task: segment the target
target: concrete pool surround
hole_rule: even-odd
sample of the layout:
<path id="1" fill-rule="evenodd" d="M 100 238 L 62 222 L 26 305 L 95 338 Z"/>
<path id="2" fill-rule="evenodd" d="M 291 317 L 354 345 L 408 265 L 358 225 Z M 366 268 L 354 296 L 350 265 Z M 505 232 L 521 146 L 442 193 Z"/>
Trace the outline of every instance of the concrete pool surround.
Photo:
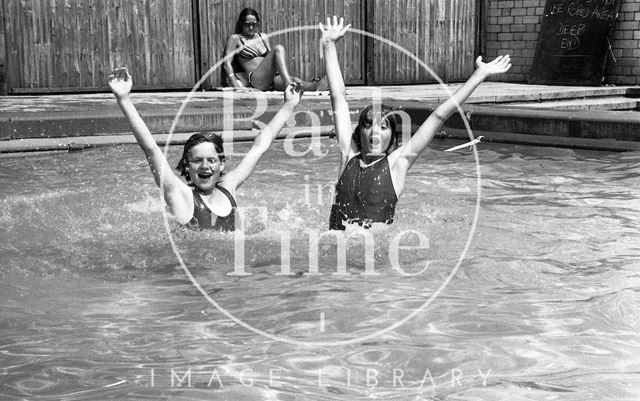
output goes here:
<path id="1" fill-rule="evenodd" d="M 403 325 L 427 309 L 446 287 L 459 269 L 470 247 L 478 222 L 481 194 L 481 175 L 479 158 L 475 144 L 471 144 L 475 162 L 476 183 L 475 188 L 475 201 L 473 207 L 473 216 L 469 224 L 470 228 L 462 250 L 455 264 L 437 289 L 429 296 L 415 294 L 424 300 L 422 304 L 392 324 L 367 333 L 340 340 L 310 338 L 306 340 L 276 335 L 265 330 L 254 326 L 240 319 L 213 298 L 200 284 L 186 264 L 172 235 L 171 229 L 170 216 L 163 210 L 164 225 L 172 248 L 177 259 L 185 274 L 202 296 L 221 313 L 240 326 L 268 339 L 295 345 L 312 346 L 340 346 L 359 343 L 376 338 Z M 406 49 L 386 39 L 362 30 L 352 28 L 348 31 L 354 34 L 367 36 L 395 49 L 413 59 L 433 77 L 450 97 L 452 93 L 450 89 L 428 65 Z M 224 63 L 227 58 L 234 57 L 232 53 L 212 66 L 209 70 L 195 85 L 183 101 L 171 125 L 165 147 L 164 152 L 167 158 L 172 136 L 179 122 L 181 116 L 200 85 Z M 306 25 L 273 32 L 267 36 L 272 37 L 292 32 L 318 29 L 317 25 Z M 474 141 L 474 136 L 465 114 L 460 105 L 456 104 L 461 119 L 467 130 L 469 140 Z M 325 322 L 325 311 L 318 311 L 318 325 L 320 329 L 318 334 L 311 337 L 323 336 Z M 236 230 L 234 234 L 235 238 L 236 254 L 238 246 L 243 247 L 245 234 L 242 230 Z M 242 264 L 237 266 L 232 275 L 242 276 L 249 275 Z M 320 137 L 320 126 L 311 133 L 313 139 Z M 382 104 L 379 96 L 373 98 L 371 104 Z M 233 111 L 225 108 L 223 113 L 228 116 L 233 116 Z M 294 139 L 294 135 L 285 137 L 285 143 Z M 364 274 L 377 274 L 371 270 L 365 269 Z M 418 235 L 422 246 L 425 238 L 420 236 L 418 231 Z M 233 104 L 225 103 L 225 106 L 233 108 Z M 419 274 L 427 270 L 429 262 L 425 267 Z M 397 257 L 397 252 L 401 247 L 396 249 L 396 253 L 390 256 Z M 341 272 L 347 275 L 346 271 L 337 271 L 339 276 Z M 250 118 L 256 117 L 254 112 Z M 227 125 L 230 119 L 225 119 Z M 160 197 L 163 191 L 160 187 Z M 345 243 L 350 238 L 346 236 Z M 374 89 L 373 93 L 380 93 Z M 393 240 L 397 248 L 398 243 Z M 293 145 L 289 144 L 292 150 Z"/>
<path id="2" fill-rule="evenodd" d="M 485 81 L 464 104 L 472 130 L 485 137 L 485 142 L 491 142 L 612 151 L 640 150 L 640 114 L 638 110 L 638 87 L 575 87 L 530 85 Z M 110 94 L 85 94 L 0 97 L 0 154 L 42 151 L 73 151 L 100 146 L 136 143 Z M 234 128 L 224 137 L 228 141 L 253 141 L 256 128 L 262 127 L 276 111 L 276 102 L 280 103 L 281 93 L 235 90 L 195 92 L 171 135 L 172 144 L 184 144 L 190 133 L 203 131 L 224 133 L 223 129 Z M 375 90 L 379 93 L 384 103 L 407 115 L 414 125 L 418 125 L 428 117 L 434 105 L 446 100 L 446 94 L 440 85 L 381 86 L 349 86 L 347 95 L 354 110 L 364 108 Z M 159 144 L 165 144 L 178 107 L 187 94 L 183 92 L 134 92 L 132 96 L 140 113 Z M 316 130 L 325 136 L 331 136 L 333 128 L 327 92 L 307 92 L 295 113 L 296 128 L 285 128 L 277 139 L 282 139 L 294 133 L 296 137 L 311 136 L 310 130 Z M 442 138 L 467 141 L 466 127 L 455 114 L 445 125 Z M 230 104 L 234 105 L 233 116 L 220 112 Z M 458 84 L 448 84 L 453 92 Z M 621 103 L 625 110 L 617 110 Z"/>

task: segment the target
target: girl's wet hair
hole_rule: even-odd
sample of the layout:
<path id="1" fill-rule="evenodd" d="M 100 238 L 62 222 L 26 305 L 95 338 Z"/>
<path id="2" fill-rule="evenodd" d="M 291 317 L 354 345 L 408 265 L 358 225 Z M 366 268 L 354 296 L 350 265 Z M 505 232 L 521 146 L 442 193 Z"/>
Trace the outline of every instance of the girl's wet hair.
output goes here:
<path id="1" fill-rule="evenodd" d="M 247 16 L 252 14 L 256 19 L 256 21 L 259 25 L 260 21 L 260 17 L 258 13 L 255 9 L 246 7 L 242 10 L 239 15 L 236 23 L 235 32 L 237 34 L 241 34 L 243 31 L 243 25 Z"/>
<path id="2" fill-rule="evenodd" d="M 184 146 L 182 156 L 176 167 L 179 173 L 187 179 L 187 181 L 190 181 L 190 177 L 188 171 L 189 157 L 189 153 L 192 148 L 202 143 L 209 142 L 213 144 L 218 155 L 220 162 L 224 162 L 225 158 L 223 146 L 223 141 L 220 135 L 201 132 L 203 133 L 196 133 L 190 136 Z"/>
<path id="3" fill-rule="evenodd" d="M 399 139 L 400 133 L 398 129 L 399 124 L 396 113 L 390 106 L 380 105 L 379 109 L 382 118 L 387 120 L 392 132 L 392 137 L 389 146 L 385 152 L 387 154 L 391 151 L 397 149 L 400 143 Z M 374 115 L 374 105 L 369 105 L 362 110 L 359 117 L 358 123 L 352 135 L 352 139 L 360 150 L 361 148 L 361 136 L 360 134 L 362 129 L 365 124 L 371 124 L 373 121 Z"/>

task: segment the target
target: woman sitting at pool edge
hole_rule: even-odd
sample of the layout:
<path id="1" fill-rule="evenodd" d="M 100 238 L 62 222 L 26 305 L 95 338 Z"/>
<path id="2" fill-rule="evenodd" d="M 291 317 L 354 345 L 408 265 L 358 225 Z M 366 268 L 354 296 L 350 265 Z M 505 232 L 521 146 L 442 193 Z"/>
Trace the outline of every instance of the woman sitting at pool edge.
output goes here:
<path id="1" fill-rule="evenodd" d="M 243 87 L 243 83 L 237 76 L 233 65 L 235 60 L 246 75 L 246 79 L 251 87 L 264 91 L 271 90 L 282 91 L 293 82 L 299 83 L 303 91 L 327 90 L 325 80 L 316 79 L 311 82 L 303 81 L 299 78 L 291 76 L 289 74 L 285 57 L 285 50 L 280 44 L 271 48 L 267 35 L 259 31 L 260 19 L 258 12 L 251 8 L 245 8 L 241 12 L 236 23 L 235 34 L 229 36 L 225 50 L 225 56 L 241 48 L 234 58 L 227 59 L 224 64 L 229 84 L 234 87 Z"/>
<path id="2" fill-rule="evenodd" d="M 218 135 L 198 133 L 191 136 L 185 144 L 182 157 L 176 169 L 186 178 L 186 183 L 171 171 L 171 167 L 130 99 L 132 80 L 127 68 L 118 68 L 108 78 L 108 83 L 117 100 L 118 104 L 132 127 L 135 138 L 145 153 L 157 185 L 163 189 L 163 198 L 167 204 L 170 212 L 176 219 L 178 223 L 200 229 L 211 229 L 223 231 L 235 230 L 235 192 L 252 173 L 263 154 L 267 151 L 275 137 L 279 133 L 299 102 L 303 91 L 295 84 L 289 85 L 285 91 L 285 103 L 272 119 L 256 137 L 251 148 L 238 165 L 231 171 L 225 172 L 225 161 L 222 138 Z"/>
<path id="3" fill-rule="evenodd" d="M 506 72 L 511 66 L 509 56 L 501 56 L 486 64 L 479 56 L 476 61 L 476 69 L 469 79 L 444 103 L 434 111 L 407 142 L 399 145 L 398 140 L 399 135 L 392 109 L 384 106 L 377 110 L 370 106 L 361 111 L 357 128 L 352 132 L 344 82 L 338 61 L 335 43 L 345 35 L 351 25 L 344 26 L 343 18 L 338 22 L 334 15 L 332 22 L 328 17 L 326 26 L 320 24 L 324 57 L 328 79 L 333 116 L 341 154 L 338 181 L 335 188 L 335 198 L 330 217 L 330 229 L 345 230 L 345 223 L 356 223 L 365 227 L 377 222 L 391 224 L 393 220 L 397 201 L 403 191 L 408 170 L 445 122 L 455 112 L 457 104 L 462 104 L 480 84 L 490 75 Z"/>

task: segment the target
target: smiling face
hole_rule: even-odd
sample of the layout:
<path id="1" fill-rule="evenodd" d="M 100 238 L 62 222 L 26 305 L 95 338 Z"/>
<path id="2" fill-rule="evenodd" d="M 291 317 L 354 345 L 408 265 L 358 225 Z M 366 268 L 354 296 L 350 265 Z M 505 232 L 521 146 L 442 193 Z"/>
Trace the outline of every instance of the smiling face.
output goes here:
<path id="1" fill-rule="evenodd" d="M 373 110 L 369 110 L 361 120 L 360 129 L 360 149 L 362 154 L 366 156 L 377 156 L 386 154 L 391 144 L 394 134 L 393 128 L 388 119 L 379 113 L 374 113 Z"/>
<path id="2" fill-rule="evenodd" d="M 207 194 L 212 192 L 220 178 L 222 172 L 224 168 L 224 162 L 221 161 L 213 143 L 209 142 L 204 142 L 194 146 L 189 150 L 187 170 L 191 183 L 203 193 Z"/>

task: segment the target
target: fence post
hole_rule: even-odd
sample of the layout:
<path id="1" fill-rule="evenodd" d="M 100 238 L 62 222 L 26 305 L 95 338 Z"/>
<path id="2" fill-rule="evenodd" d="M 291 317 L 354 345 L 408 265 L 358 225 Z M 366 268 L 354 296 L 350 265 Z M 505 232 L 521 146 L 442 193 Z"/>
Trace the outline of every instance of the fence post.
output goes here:
<path id="1" fill-rule="evenodd" d="M 364 40 L 365 58 L 365 77 L 364 75 L 365 85 L 371 85 L 375 84 L 374 57 L 374 40 L 367 36 L 362 39 Z M 374 20 L 374 14 L 375 0 L 365 0 L 363 3 L 364 11 L 363 9 L 365 19 L 364 30 L 371 33 L 375 33 Z"/>
<path id="2" fill-rule="evenodd" d="M 7 81 L 8 83 L 7 70 L 7 52 L 5 40 L 6 35 L 5 31 L 6 27 L 4 7 L 5 7 L 5 2 L 2 2 L 0 6 L 0 21 L 2 24 L 2 29 L 0 29 L 0 96 L 6 96 L 8 93 L 8 88 Z"/>

